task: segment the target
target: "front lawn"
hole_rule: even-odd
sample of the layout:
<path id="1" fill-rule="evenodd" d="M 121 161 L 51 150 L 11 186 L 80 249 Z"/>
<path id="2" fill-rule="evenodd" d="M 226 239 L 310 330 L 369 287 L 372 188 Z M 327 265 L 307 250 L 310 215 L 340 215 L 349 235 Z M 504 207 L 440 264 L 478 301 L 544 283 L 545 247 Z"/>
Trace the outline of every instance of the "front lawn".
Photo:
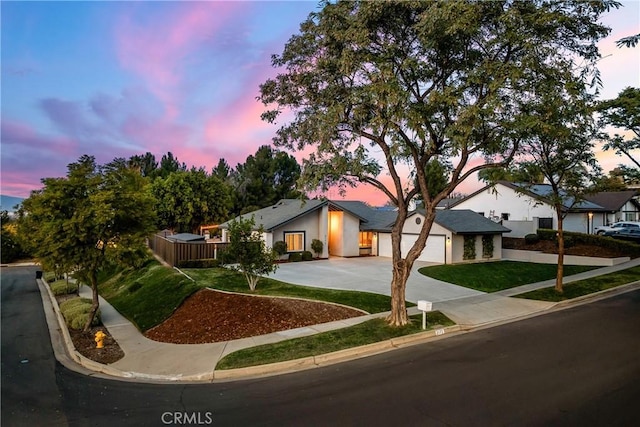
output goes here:
<path id="1" fill-rule="evenodd" d="M 515 297 L 529 299 L 553 302 L 558 302 L 579 297 L 626 284 L 640 280 L 640 267 L 634 267 L 632 268 L 575 282 L 564 284 L 562 294 L 556 292 L 554 287 L 549 287 L 517 295 Z"/>
<path id="2" fill-rule="evenodd" d="M 336 303 L 360 309 L 370 313 L 377 313 L 391 310 L 391 300 L 389 296 L 365 292 L 325 289 L 291 284 L 268 278 L 261 278 L 255 291 L 250 291 L 244 276 L 237 272 L 222 268 L 211 268 L 207 269 L 182 269 L 185 273 L 194 279 L 200 287 L 209 287 L 220 290 L 256 295 L 281 296 L 301 298 Z M 408 307 L 416 305 L 407 302 Z"/>
<path id="3" fill-rule="evenodd" d="M 419 269 L 420 273 L 435 279 L 484 292 L 495 292 L 523 285 L 556 278 L 557 264 L 542 264 L 512 261 L 499 261 L 497 262 L 430 266 Z M 587 266 L 564 265 L 564 276 L 569 276 L 594 269 L 599 267 Z"/>
<path id="4" fill-rule="evenodd" d="M 324 354 L 345 349 L 388 340 L 397 337 L 421 332 L 422 315 L 416 315 L 410 317 L 411 323 L 403 327 L 390 327 L 384 319 L 374 319 L 349 327 L 313 335 L 245 349 L 229 354 L 219 361 L 215 369 L 230 369 L 260 365 L 279 362 Z M 454 325 L 452 321 L 438 311 L 428 313 L 427 330 Z"/>

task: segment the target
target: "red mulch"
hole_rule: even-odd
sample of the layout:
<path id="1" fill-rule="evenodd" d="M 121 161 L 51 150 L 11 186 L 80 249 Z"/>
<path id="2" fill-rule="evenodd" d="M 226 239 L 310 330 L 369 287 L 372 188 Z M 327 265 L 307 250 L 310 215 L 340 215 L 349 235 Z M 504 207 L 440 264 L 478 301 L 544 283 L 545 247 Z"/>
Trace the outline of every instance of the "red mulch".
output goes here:
<path id="1" fill-rule="evenodd" d="M 192 344 L 209 343 L 244 338 L 364 315 L 359 311 L 331 304 L 286 298 L 262 297 L 224 293 L 207 289 L 203 289 L 186 299 L 182 305 L 164 322 L 146 332 L 147 337 L 157 341 L 184 344 Z"/>

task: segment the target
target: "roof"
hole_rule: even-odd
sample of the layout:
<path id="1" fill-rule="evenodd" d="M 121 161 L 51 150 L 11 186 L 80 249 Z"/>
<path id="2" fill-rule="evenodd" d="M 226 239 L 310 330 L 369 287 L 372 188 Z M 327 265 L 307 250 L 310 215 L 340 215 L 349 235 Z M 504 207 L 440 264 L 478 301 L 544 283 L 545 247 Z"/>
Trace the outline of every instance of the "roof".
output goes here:
<path id="1" fill-rule="evenodd" d="M 638 194 L 635 190 L 626 190 L 628 191 L 606 192 L 601 192 L 590 195 L 586 197 L 587 200 L 600 206 L 609 211 L 614 212 L 621 210 L 626 203 L 630 201 L 635 201 L 634 197 Z"/>
<path id="2" fill-rule="evenodd" d="M 172 240 L 184 242 L 205 241 L 205 236 L 189 233 L 178 233 L 180 234 L 170 235 L 166 236 L 167 239 Z"/>
<path id="3" fill-rule="evenodd" d="M 249 219 L 253 216 L 255 220 L 255 230 L 262 225 L 265 231 L 269 232 L 328 204 L 330 210 L 339 210 L 348 212 L 361 220 L 360 230 L 369 231 L 390 232 L 397 218 L 397 211 L 382 210 L 373 208 L 361 201 L 334 201 L 283 199 L 275 205 L 245 214 L 238 218 Z M 470 210 L 437 210 L 435 222 L 456 234 L 490 234 L 505 233 L 511 230 L 484 217 Z M 409 212 L 409 216 L 419 213 L 424 215 L 424 210 L 420 210 Z M 228 228 L 228 222 L 224 222 L 220 227 Z"/>
<path id="4" fill-rule="evenodd" d="M 435 222 L 441 226 L 451 231 L 455 234 L 492 234 L 507 233 L 511 230 L 471 210 L 436 210 Z"/>
<path id="5" fill-rule="evenodd" d="M 529 196 L 544 203 L 550 204 L 549 197 L 553 193 L 551 185 L 547 184 L 534 184 L 514 183 L 506 181 L 497 181 L 497 183 L 521 193 Z M 574 212 L 579 211 L 607 211 L 604 207 L 587 199 L 574 204 L 575 199 L 564 192 L 560 194 L 563 198 L 563 209 Z M 488 185 L 464 198 L 456 202 L 452 203 L 448 208 L 451 209 L 465 201 L 485 191 L 494 185 Z"/>
<path id="6" fill-rule="evenodd" d="M 357 213 L 363 209 L 359 206 L 355 205 L 350 205 L 346 202 L 335 202 L 324 200 L 283 199 L 274 205 L 251 212 L 240 216 L 236 218 L 249 219 L 253 217 L 255 221 L 254 229 L 258 229 L 261 225 L 265 231 L 269 232 L 327 205 L 329 205 L 330 209 L 347 211 L 358 218 L 366 222 L 368 219 Z M 221 228 L 228 228 L 229 221 L 220 225 Z M 363 202 L 352 202 L 355 203 L 360 203 L 368 208 Z M 352 208 L 357 210 L 352 212 Z"/>

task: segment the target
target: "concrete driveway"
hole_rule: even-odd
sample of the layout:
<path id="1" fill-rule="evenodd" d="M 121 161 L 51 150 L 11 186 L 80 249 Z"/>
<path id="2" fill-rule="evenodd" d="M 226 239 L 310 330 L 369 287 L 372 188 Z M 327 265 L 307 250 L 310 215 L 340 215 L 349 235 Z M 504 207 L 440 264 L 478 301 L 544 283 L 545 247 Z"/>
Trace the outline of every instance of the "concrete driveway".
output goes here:
<path id="1" fill-rule="evenodd" d="M 331 258 L 327 260 L 322 260 L 306 262 L 296 262 L 280 264 L 276 272 L 268 277 L 290 283 L 332 289 L 365 291 L 379 294 L 390 295 L 390 287 L 392 276 L 391 258 L 385 257 L 363 257 L 359 258 Z M 420 300 L 426 300 L 434 302 L 446 301 L 480 295 L 484 293 L 432 279 L 421 274 L 417 271 L 421 267 L 435 264 L 417 261 L 414 265 L 412 272 L 407 282 L 406 299 L 413 302 Z"/>

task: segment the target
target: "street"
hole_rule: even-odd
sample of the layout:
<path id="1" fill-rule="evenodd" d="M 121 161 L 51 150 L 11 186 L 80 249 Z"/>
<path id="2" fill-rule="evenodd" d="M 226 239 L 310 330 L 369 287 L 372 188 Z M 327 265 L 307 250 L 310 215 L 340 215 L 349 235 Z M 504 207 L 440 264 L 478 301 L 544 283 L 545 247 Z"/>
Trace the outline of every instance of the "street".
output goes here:
<path id="1" fill-rule="evenodd" d="M 331 366 L 275 377 L 215 384 L 142 384 L 89 377 L 67 370 L 54 359 L 33 268 L 2 268 L 2 425 L 140 426 L 145 425 L 279 425 L 325 426 L 330 425 L 607 425 L 639 425 L 640 415 L 635 405 L 640 397 L 640 290 L 526 320 L 458 335 L 416 346 Z"/>

